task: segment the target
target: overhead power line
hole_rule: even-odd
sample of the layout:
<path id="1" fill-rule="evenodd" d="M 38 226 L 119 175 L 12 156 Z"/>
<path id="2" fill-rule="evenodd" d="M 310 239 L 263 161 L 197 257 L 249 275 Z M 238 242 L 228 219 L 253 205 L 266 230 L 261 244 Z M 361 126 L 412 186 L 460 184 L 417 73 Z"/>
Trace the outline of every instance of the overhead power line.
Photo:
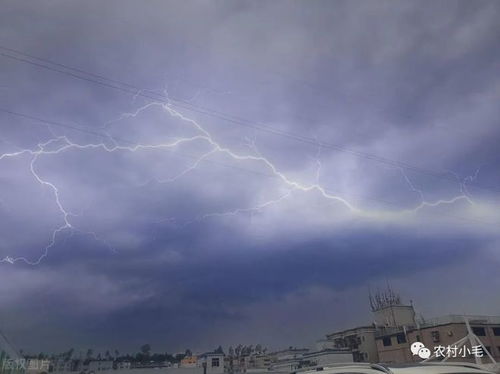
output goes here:
<path id="1" fill-rule="evenodd" d="M 124 144 L 127 144 L 131 146 L 138 146 L 137 142 L 114 136 L 104 133 L 60 122 L 50 120 L 24 113 L 14 111 L 0 107 L 0 111 L 10 115 L 40 123 L 42 125 L 53 126 L 68 129 L 95 136 L 100 138 L 107 139 Z M 232 165 L 206 158 L 201 161 L 203 162 L 216 165 L 257 175 L 273 178 L 275 178 L 275 176 L 271 174 Z M 189 153 L 176 151 L 173 155 L 191 159 L 198 160 L 200 157 Z"/>
<path id="2" fill-rule="evenodd" d="M 28 64 L 102 86 L 135 96 L 139 96 L 152 101 L 170 102 L 178 107 L 188 111 L 217 118 L 226 122 L 283 137 L 304 143 L 350 154 L 357 157 L 373 161 L 390 166 L 457 183 L 457 179 L 448 172 L 439 172 L 407 163 L 383 157 L 370 153 L 356 150 L 337 144 L 322 141 L 294 133 L 273 128 L 268 125 L 193 104 L 185 100 L 170 98 L 163 94 L 140 88 L 131 84 L 63 64 L 2 46 L 0 49 L 6 52 L 0 52 L 0 56 L 16 61 Z M 486 186 L 470 180 L 467 185 L 480 189 L 496 192 L 500 191 L 497 186 Z"/>

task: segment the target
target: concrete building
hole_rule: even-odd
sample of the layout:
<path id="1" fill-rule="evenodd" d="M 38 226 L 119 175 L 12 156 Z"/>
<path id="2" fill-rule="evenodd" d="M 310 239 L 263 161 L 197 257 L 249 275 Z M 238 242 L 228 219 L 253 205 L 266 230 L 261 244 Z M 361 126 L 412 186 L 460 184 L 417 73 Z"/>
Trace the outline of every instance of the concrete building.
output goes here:
<path id="1" fill-rule="evenodd" d="M 269 368 L 274 361 L 276 361 L 276 357 L 272 354 L 268 354 L 263 353 L 259 354 L 256 354 L 252 356 L 250 356 L 249 364 L 249 368 L 254 369 L 265 369 Z"/>
<path id="2" fill-rule="evenodd" d="M 127 369 L 131 369 L 131 362 L 127 361 L 117 361 L 119 362 L 115 362 L 116 369 L 121 370 Z"/>
<path id="3" fill-rule="evenodd" d="M 435 346 L 449 346 L 454 344 L 459 340 L 467 335 L 467 331 L 464 316 L 454 315 L 450 315 L 423 321 L 413 328 L 386 328 L 378 331 L 376 339 L 380 362 L 393 363 L 417 362 L 422 360 L 417 356 L 413 356 L 409 348 L 413 342 L 420 341 L 433 352 Z M 500 317 L 471 315 L 466 317 L 469 321 L 473 333 L 478 337 L 495 360 L 500 361 Z M 450 357 L 449 360 L 474 361 L 474 357 L 469 355 L 465 357 Z"/>
<path id="4" fill-rule="evenodd" d="M 456 315 L 449 315 L 434 319 L 417 321 L 416 314 L 412 303 L 406 305 L 401 301 L 400 296 L 392 291 L 389 286 L 385 292 L 378 292 L 374 295 L 370 294 L 369 300 L 373 317 L 373 324 L 335 332 L 328 334 L 326 338 L 317 342 L 317 349 L 349 349 L 352 353 L 354 362 L 410 363 L 423 361 L 419 357 L 412 354 L 410 348 L 411 344 L 417 341 L 423 343 L 433 354 L 437 347 L 445 347 L 452 346 L 468 335 L 466 324 L 464 316 Z M 490 354 L 495 360 L 500 361 L 500 316 L 482 316 L 472 315 L 466 317 L 470 324 L 472 333 L 477 336 Z M 475 361 L 475 357 L 470 354 L 465 357 L 449 357 L 448 360 Z M 470 342 L 468 342 L 464 351 L 471 350 Z"/>
<path id="5" fill-rule="evenodd" d="M 197 367 L 198 361 L 198 357 L 194 355 L 190 356 L 188 356 L 183 358 L 180 362 L 180 367 L 186 368 L 190 368 Z"/>
<path id="6" fill-rule="evenodd" d="M 336 332 L 326 335 L 326 339 L 317 342 L 318 349 L 349 349 L 352 353 L 352 360 L 355 362 L 378 362 L 378 355 L 375 337 L 376 329 L 374 325 L 369 326 L 363 326 Z"/>
<path id="7" fill-rule="evenodd" d="M 413 305 L 405 305 L 401 304 L 397 305 L 388 304 L 388 305 L 379 307 L 378 309 L 373 310 L 374 322 L 375 326 L 379 328 L 390 327 L 399 327 L 406 326 L 408 327 L 416 325 L 415 314 L 414 310 Z"/>
<path id="8" fill-rule="evenodd" d="M 276 358 L 277 361 L 281 361 L 294 359 L 298 359 L 303 357 L 303 355 L 309 352 L 309 348 L 300 348 L 289 347 L 289 348 L 284 350 L 275 352 L 274 354 Z"/>
<path id="9" fill-rule="evenodd" d="M 331 333 L 326 335 L 326 339 L 321 340 L 317 342 L 318 349 L 349 349 L 352 353 L 354 362 L 376 362 L 383 361 L 379 356 L 378 346 L 376 339 L 382 332 L 391 329 L 395 329 L 399 332 L 402 329 L 410 329 L 415 327 L 415 312 L 412 304 L 406 305 L 401 302 L 400 296 L 394 293 L 389 286 L 386 291 L 377 293 L 373 295 L 370 292 L 369 301 L 374 321 L 372 325 L 367 325 Z"/>
<path id="10" fill-rule="evenodd" d="M 209 352 L 211 353 L 205 353 L 199 356 L 198 357 L 198 367 L 203 368 L 203 374 L 220 374 L 224 373 L 225 369 L 224 361 L 225 355 L 222 353 Z"/>

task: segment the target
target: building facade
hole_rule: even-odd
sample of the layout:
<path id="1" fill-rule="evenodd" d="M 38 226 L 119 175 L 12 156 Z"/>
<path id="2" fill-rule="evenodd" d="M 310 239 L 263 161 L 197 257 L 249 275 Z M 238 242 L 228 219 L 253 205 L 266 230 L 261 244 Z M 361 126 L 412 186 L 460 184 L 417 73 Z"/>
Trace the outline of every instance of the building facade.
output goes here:
<path id="1" fill-rule="evenodd" d="M 372 325 L 367 325 L 336 332 L 326 335 L 326 339 L 317 342 L 318 348 L 348 349 L 352 352 L 353 362 L 369 362 L 374 363 L 383 361 L 379 353 L 377 339 L 383 332 L 395 330 L 399 332 L 403 330 L 413 329 L 416 325 L 414 308 L 412 304 L 406 305 L 402 303 L 399 295 L 395 293 L 388 287 L 387 291 L 377 293 L 369 296 L 370 306 L 374 321 Z"/>
<path id="2" fill-rule="evenodd" d="M 203 369 L 203 374 L 220 374 L 224 373 L 225 369 L 224 361 L 225 355 L 222 353 L 206 353 L 199 356 L 198 359 L 198 366 Z"/>
<path id="3" fill-rule="evenodd" d="M 395 363 L 418 362 L 422 360 L 419 357 L 412 354 L 410 348 L 411 344 L 418 341 L 422 343 L 434 353 L 436 346 L 453 347 L 455 343 L 468 334 L 464 316 L 454 315 L 447 315 L 439 318 L 423 321 L 416 327 L 412 329 L 385 329 L 378 331 L 376 339 L 380 362 Z M 466 317 L 469 321 L 473 334 L 477 336 L 485 347 L 495 360 L 500 361 L 500 317 L 471 315 Z M 452 353 L 448 360 L 470 361 L 471 362 L 475 361 L 475 357 L 469 354 L 464 356 L 458 353 L 456 358 Z M 472 348 L 468 342 L 466 346 L 470 351 Z"/>
<path id="4" fill-rule="evenodd" d="M 190 356 L 187 356 L 183 358 L 180 362 L 180 367 L 186 368 L 190 368 L 197 367 L 198 365 L 198 357 L 194 355 Z"/>
<path id="5" fill-rule="evenodd" d="M 352 360 L 355 362 L 378 362 L 378 355 L 375 337 L 376 329 L 374 325 L 369 326 L 363 326 L 336 332 L 326 335 L 326 339 L 317 342 L 318 349 L 349 349 L 352 353 Z"/>

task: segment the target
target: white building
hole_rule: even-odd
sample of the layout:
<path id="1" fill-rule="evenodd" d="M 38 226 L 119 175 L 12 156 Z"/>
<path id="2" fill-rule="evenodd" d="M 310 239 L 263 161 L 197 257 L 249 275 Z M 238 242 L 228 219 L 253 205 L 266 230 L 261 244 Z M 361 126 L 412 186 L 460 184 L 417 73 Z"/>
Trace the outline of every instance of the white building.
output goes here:
<path id="1" fill-rule="evenodd" d="M 126 361 L 116 362 L 116 369 L 130 369 L 131 367 L 131 362 Z"/>
<path id="2" fill-rule="evenodd" d="M 299 359 L 305 354 L 309 352 L 309 349 L 305 348 L 295 348 L 291 347 L 289 348 L 281 351 L 275 352 L 275 356 L 277 361 L 283 361 L 288 360 Z"/>
<path id="3" fill-rule="evenodd" d="M 378 355 L 376 342 L 375 338 L 377 329 L 374 325 L 370 326 L 362 326 L 332 333 L 326 335 L 326 339 L 317 342 L 317 347 L 319 350 L 332 349 L 347 349 L 351 350 L 354 362 L 378 362 Z"/>
<path id="4" fill-rule="evenodd" d="M 198 366 L 201 366 L 203 370 L 203 374 L 220 374 L 224 373 L 224 353 L 205 353 L 205 354 L 198 356 Z"/>

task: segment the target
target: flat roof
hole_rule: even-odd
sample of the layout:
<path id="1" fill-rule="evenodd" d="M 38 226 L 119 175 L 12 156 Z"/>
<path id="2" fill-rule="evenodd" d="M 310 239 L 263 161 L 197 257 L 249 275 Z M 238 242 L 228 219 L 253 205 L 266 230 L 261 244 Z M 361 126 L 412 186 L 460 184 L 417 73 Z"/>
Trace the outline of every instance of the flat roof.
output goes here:
<path id="1" fill-rule="evenodd" d="M 353 332 L 358 330 L 362 330 L 367 329 L 374 330 L 377 328 L 373 325 L 364 325 L 366 326 L 361 326 L 347 329 L 326 334 L 327 337 L 334 335 L 341 334 L 345 334 L 352 331 Z"/>

